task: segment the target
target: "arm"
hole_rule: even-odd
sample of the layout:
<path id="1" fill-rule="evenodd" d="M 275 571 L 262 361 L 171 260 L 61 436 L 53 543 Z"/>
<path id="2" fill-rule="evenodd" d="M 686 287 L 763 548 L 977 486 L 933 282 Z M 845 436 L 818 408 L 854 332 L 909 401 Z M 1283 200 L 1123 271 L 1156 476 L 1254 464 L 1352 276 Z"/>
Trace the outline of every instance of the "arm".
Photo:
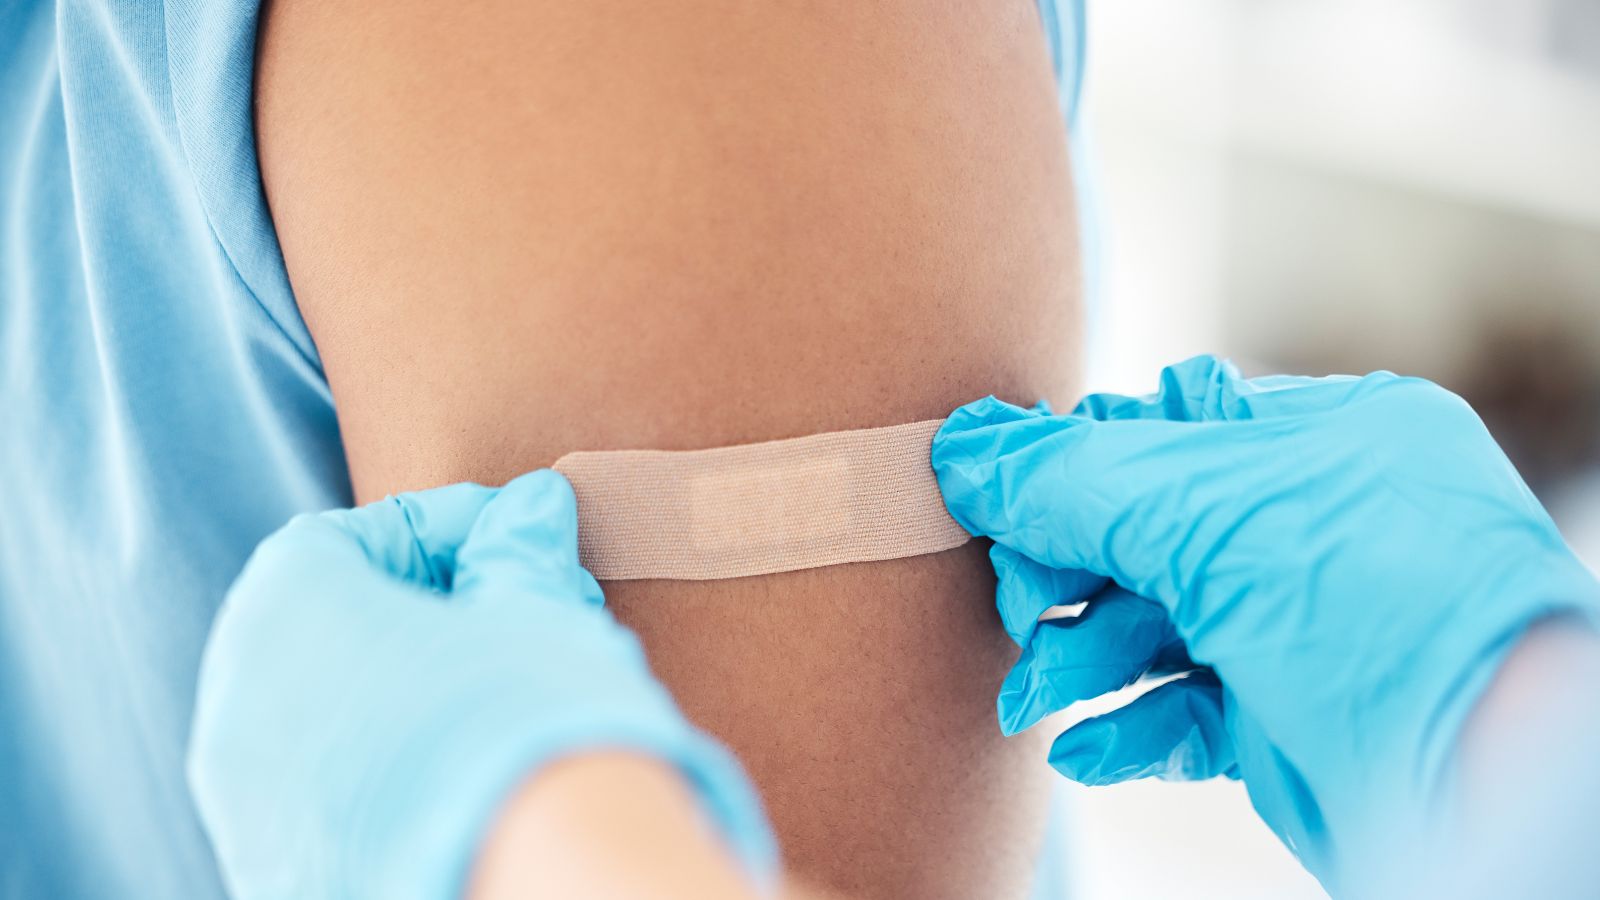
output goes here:
<path id="1" fill-rule="evenodd" d="M 1593 686 L 1600 682 L 1600 635 L 1593 625 L 1572 615 L 1544 620 L 1530 627 L 1506 660 L 1467 721 L 1462 736 L 1462 792 L 1475 820 L 1514 803 L 1514 797 L 1501 792 L 1513 790 L 1520 794 L 1524 787 L 1510 788 L 1500 775 L 1551 749 L 1570 754 L 1570 746 L 1551 747 L 1550 734 L 1569 734 L 1573 739 L 1600 738 L 1600 706 L 1592 702 Z"/>
<path id="2" fill-rule="evenodd" d="M 693 796 L 677 773 L 653 759 L 621 753 L 596 753 L 549 766 L 509 799 L 477 861 L 469 893 L 470 900 L 497 900 L 528 897 L 531 890 L 541 896 L 602 896 L 619 900 L 674 900 L 753 900 L 757 895 L 703 820 Z M 823 900 L 822 896 L 787 883 L 782 896 L 788 900 Z"/>
<path id="3" fill-rule="evenodd" d="M 487 3 L 451 16 L 408 2 L 369 15 L 349 6 L 278 0 L 266 22 L 258 78 L 259 145 L 269 199 L 298 298 L 327 365 L 359 498 L 463 479 L 497 483 L 576 448 L 691 448 L 930 418 L 988 391 L 1027 401 L 1072 395 L 1077 306 L 1071 199 L 1065 145 L 1036 11 L 1028 0 L 982 6 L 925 2 L 774 4 Z M 653 666 L 691 717 L 734 747 L 760 785 L 792 868 L 829 886 L 868 895 L 1001 896 L 1025 889 L 1044 797 L 1034 739 L 1002 740 L 994 724 L 994 691 L 1016 652 L 994 621 L 991 574 L 977 545 L 937 556 L 722 582 L 605 584 L 610 605 L 644 640 Z"/>
<path id="4" fill-rule="evenodd" d="M 652 758 L 619 753 L 597 753 L 561 761 L 542 770 L 507 802 L 476 863 L 468 895 L 473 900 L 528 897 L 534 888 L 540 896 L 665 900 L 754 900 L 754 891 L 700 815 L 694 797 L 671 768 Z"/>
<path id="5" fill-rule="evenodd" d="M 1467 721 L 1460 746 L 1459 811 L 1446 858 L 1454 878 L 1446 888 L 1457 896 L 1504 896 L 1517 893 L 1547 897 L 1589 897 L 1600 882 L 1600 863 L 1593 851 L 1592 811 L 1600 806 L 1600 774 L 1593 762 L 1600 757 L 1600 705 L 1594 701 L 1595 684 L 1600 683 L 1600 635 L 1594 623 L 1570 615 L 1536 623 L 1522 636 Z"/>

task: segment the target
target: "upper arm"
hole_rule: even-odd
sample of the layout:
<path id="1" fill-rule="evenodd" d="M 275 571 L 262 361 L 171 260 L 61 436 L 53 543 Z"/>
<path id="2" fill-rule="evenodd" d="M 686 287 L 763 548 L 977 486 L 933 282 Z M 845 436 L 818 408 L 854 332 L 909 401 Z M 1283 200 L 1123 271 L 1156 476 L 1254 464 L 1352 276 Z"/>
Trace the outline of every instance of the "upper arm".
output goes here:
<path id="1" fill-rule="evenodd" d="M 494 1 L 445 7 L 403 1 L 374 7 L 276 0 L 261 40 L 257 120 L 264 181 L 292 281 L 332 385 L 358 499 L 459 480 L 498 483 L 574 449 L 694 448 L 933 418 L 985 392 L 1023 401 L 1070 395 L 1076 362 L 1077 282 L 1069 170 L 1044 41 L 1031 0 L 969 4 L 917 0 L 756 3 L 734 0 L 647 3 Z M 789 854 L 804 872 L 870 894 L 988 893 L 1003 877 L 984 868 L 994 842 L 1035 827 L 1037 815 L 1012 795 L 1020 751 L 999 740 L 991 703 L 1013 649 L 994 625 L 982 552 L 972 547 L 937 556 L 720 582 L 608 584 L 608 600 L 645 640 L 653 664 L 691 714 L 738 749 L 762 786 Z"/>

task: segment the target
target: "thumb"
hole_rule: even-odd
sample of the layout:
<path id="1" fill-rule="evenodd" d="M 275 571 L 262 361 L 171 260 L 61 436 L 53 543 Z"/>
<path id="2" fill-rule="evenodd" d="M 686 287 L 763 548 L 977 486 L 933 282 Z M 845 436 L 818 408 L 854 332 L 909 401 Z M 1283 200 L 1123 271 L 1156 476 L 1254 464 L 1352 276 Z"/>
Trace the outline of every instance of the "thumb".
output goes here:
<path id="1" fill-rule="evenodd" d="M 513 479 L 486 505 L 458 553 L 455 585 L 458 592 L 491 589 L 499 592 L 532 593 L 563 600 L 579 601 L 598 606 L 604 602 L 598 585 L 578 561 L 576 498 L 568 481 L 554 470 L 542 469 Z"/>

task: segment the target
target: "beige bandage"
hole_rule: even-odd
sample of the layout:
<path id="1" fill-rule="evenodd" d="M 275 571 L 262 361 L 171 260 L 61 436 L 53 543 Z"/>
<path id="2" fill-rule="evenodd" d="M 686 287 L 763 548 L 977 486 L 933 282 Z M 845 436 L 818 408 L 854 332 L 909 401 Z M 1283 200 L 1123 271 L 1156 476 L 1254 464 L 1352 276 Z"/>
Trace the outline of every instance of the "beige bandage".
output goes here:
<path id="1" fill-rule="evenodd" d="M 931 441 L 941 419 L 888 427 L 820 434 L 785 440 L 693 451 L 628 450 L 568 453 L 553 466 L 573 483 L 579 512 L 579 560 L 601 580 L 667 579 L 686 580 L 720 579 L 935 553 L 965 544 L 971 536 L 947 514 L 930 462 Z"/>

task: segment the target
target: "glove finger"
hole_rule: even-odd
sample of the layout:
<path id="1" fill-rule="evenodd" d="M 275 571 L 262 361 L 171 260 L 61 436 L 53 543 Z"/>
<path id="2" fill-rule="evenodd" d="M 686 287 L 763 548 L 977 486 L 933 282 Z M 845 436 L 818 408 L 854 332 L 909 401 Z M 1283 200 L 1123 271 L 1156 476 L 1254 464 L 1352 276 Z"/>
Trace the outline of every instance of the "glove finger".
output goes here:
<path id="1" fill-rule="evenodd" d="M 543 469 L 513 479 L 487 504 L 457 555 L 456 590 L 491 589 L 499 593 L 533 593 L 559 600 L 601 605 L 604 600 L 597 583 L 578 561 L 576 500 L 569 482 L 553 470 Z"/>
<path id="2" fill-rule="evenodd" d="M 1133 396 L 1111 393 L 1088 394 L 1072 409 L 1072 414 L 1102 421 L 1144 419 L 1179 421 L 1201 421 L 1225 417 L 1225 395 L 1228 384 L 1242 379 L 1232 363 L 1209 355 L 1200 355 L 1165 368 L 1161 372 L 1158 391 L 1154 394 Z"/>
<path id="3" fill-rule="evenodd" d="M 1111 586 L 1091 600 L 1081 616 L 1043 621 L 1001 686 L 997 706 L 1002 730 L 1007 736 L 1025 730 L 1044 718 L 1076 702 L 1117 690 L 1135 682 L 1174 645 L 1180 642 L 1164 606 Z"/>
<path id="4" fill-rule="evenodd" d="M 1036 562 L 1003 545 L 995 544 L 990 549 L 990 558 L 997 577 L 996 604 L 1006 631 L 1019 646 L 1026 647 L 1039 624 L 1039 617 L 1052 607 L 1082 603 L 1106 585 L 1105 577 L 1078 570 L 1054 569 Z"/>
<path id="5" fill-rule="evenodd" d="M 1304 504 L 1282 503 L 1323 474 L 1315 465 L 1315 430 L 1301 429 L 1299 419 L 1202 423 L 1136 420 L 1099 422 L 1078 417 L 1003 418 L 995 425 L 977 424 L 988 411 L 974 403 L 963 417 L 952 416 L 935 440 L 932 459 L 948 511 L 967 529 L 1054 569 L 1082 569 L 1111 578 L 1134 593 L 1163 602 L 1176 611 L 1192 585 L 1206 580 L 1217 549 L 1226 540 L 1237 550 L 1276 559 L 1287 536 L 1304 531 Z M 1251 540 L 1266 541 L 1276 546 L 1247 547 Z M 1242 533 L 1237 526 L 1248 519 L 1252 528 Z"/>
<path id="6" fill-rule="evenodd" d="M 1337 374 L 1321 378 L 1279 375 L 1245 379 L 1231 362 L 1203 354 L 1162 370 L 1158 392 L 1138 397 L 1103 392 L 1085 397 L 1074 409 L 1072 414 L 1098 420 L 1236 421 L 1287 416 L 1330 410 L 1349 402 L 1356 392 L 1397 377 L 1384 371 L 1362 378 Z"/>
<path id="7" fill-rule="evenodd" d="M 1080 722 L 1056 738 L 1048 758 L 1053 768 L 1072 780 L 1088 786 L 1100 786 L 1153 776 L 1168 780 L 1199 780 L 1227 774 L 1235 769 L 1235 752 L 1224 723 L 1222 688 L 1213 675 L 1201 672 L 1163 684 L 1115 711 Z"/>
<path id="8" fill-rule="evenodd" d="M 405 493 L 352 509 L 329 510 L 293 527 L 304 529 L 301 538 L 327 544 L 330 551 L 347 543 L 359 550 L 370 564 L 393 576 L 441 591 L 450 588 L 456 552 L 484 507 L 495 494 L 496 489 L 466 482 L 423 491 Z"/>

